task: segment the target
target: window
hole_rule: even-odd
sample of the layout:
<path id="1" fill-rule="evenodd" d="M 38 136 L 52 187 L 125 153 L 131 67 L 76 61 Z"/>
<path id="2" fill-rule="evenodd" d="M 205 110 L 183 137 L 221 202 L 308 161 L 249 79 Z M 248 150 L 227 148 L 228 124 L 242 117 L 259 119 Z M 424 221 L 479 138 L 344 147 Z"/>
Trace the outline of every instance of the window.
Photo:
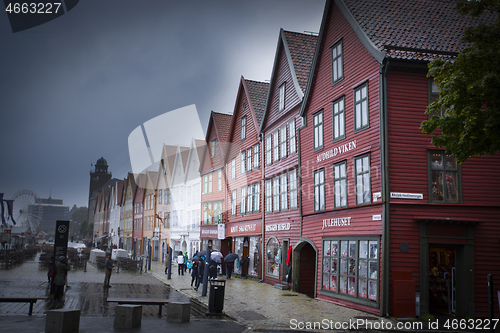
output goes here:
<path id="1" fill-rule="evenodd" d="M 289 151 L 290 155 L 294 154 L 296 151 L 296 138 L 295 123 L 295 119 L 292 119 L 289 123 Z"/>
<path id="2" fill-rule="evenodd" d="M 314 150 L 317 150 L 323 148 L 323 112 L 321 111 L 313 115 L 313 132 Z"/>
<path id="3" fill-rule="evenodd" d="M 248 148 L 246 153 L 247 155 L 246 159 L 247 157 L 246 171 L 249 172 L 252 170 L 252 148 Z"/>
<path id="4" fill-rule="evenodd" d="M 344 97 L 342 97 L 342 98 L 334 102 L 333 103 L 333 141 L 337 141 L 342 139 L 345 138 L 345 124 L 344 101 Z"/>
<path id="5" fill-rule="evenodd" d="M 454 156 L 443 151 L 429 151 L 429 169 L 430 174 L 429 179 L 430 184 L 429 185 L 430 190 L 429 197 L 429 202 L 458 203 L 460 200 L 460 194 L 459 167 Z"/>
<path id="6" fill-rule="evenodd" d="M 170 212 L 165 212 L 164 217 L 164 228 L 169 228 L 170 226 Z"/>
<path id="7" fill-rule="evenodd" d="M 342 41 L 340 41 L 332 47 L 331 51 L 332 59 L 332 85 L 339 81 L 343 78 L 343 60 Z"/>
<path id="8" fill-rule="evenodd" d="M 241 141 L 245 140 L 246 136 L 246 116 L 245 116 L 241 118 L 241 135 L 240 137 Z"/>
<path id="9" fill-rule="evenodd" d="M 288 173 L 289 181 L 289 193 L 290 209 L 294 209 L 298 207 L 297 198 L 297 175 L 296 170 L 293 170 Z"/>
<path id="10" fill-rule="evenodd" d="M 215 155 L 215 139 L 211 141 L 211 157 L 213 158 Z"/>
<path id="11" fill-rule="evenodd" d="M 365 302 L 378 301 L 378 249 L 379 245 L 377 240 L 371 238 L 351 239 L 339 238 L 341 239 L 323 238 L 322 273 L 322 289 L 344 294 L 356 298 Z"/>
<path id="12" fill-rule="evenodd" d="M 435 102 L 439 101 L 439 94 L 441 90 L 437 87 L 437 83 L 433 82 L 435 81 L 431 79 L 429 79 L 429 98 L 428 100 L 429 104 Z M 433 112 L 429 114 L 429 118 L 430 118 L 435 115 L 436 116 L 440 117 L 441 116 L 445 113 L 445 109 L 443 108 L 442 107 L 439 113 Z"/>
<path id="13" fill-rule="evenodd" d="M 213 216 L 214 220 L 214 224 L 217 224 L 222 223 L 222 202 L 218 201 L 220 202 L 214 202 L 213 207 L 214 205 Z"/>
<path id="14" fill-rule="evenodd" d="M 253 185 L 248 185 L 247 188 L 247 208 L 246 210 L 247 214 L 252 213 L 253 211 Z"/>
<path id="15" fill-rule="evenodd" d="M 241 215 L 245 214 L 246 200 L 246 187 L 242 187 L 241 190 L 241 198 L 240 209 L 240 213 Z"/>
<path id="16" fill-rule="evenodd" d="M 265 187 L 266 205 L 266 212 L 272 212 L 272 180 L 266 180 L 265 183 L 266 189 Z"/>
<path id="17" fill-rule="evenodd" d="M 288 208 L 288 197 L 287 178 L 287 174 L 283 174 L 280 176 L 281 196 L 281 210 L 287 210 Z"/>
<path id="18" fill-rule="evenodd" d="M 243 174 L 245 173 L 245 151 L 243 151 L 242 153 L 241 151 L 240 158 L 240 173 Z"/>
<path id="19" fill-rule="evenodd" d="M 280 269 L 280 256 L 279 258 L 280 246 L 278 241 L 275 237 L 271 237 L 268 241 L 266 247 L 266 275 L 271 276 L 278 277 Z"/>
<path id="20" fill-rule="evenodd" d="M 218 170 L 218 192 L 221 192 L 222 190 L 222 170 Z"/>
<path id="21" fill-rule="evenodd" d="M 260 183 L 258 182 L 253 185 L 254 187 L 254 212 L 260 212 Z"/>
<path id="22" fill-rule="evenodd" d="M 233 190 L 231 193 L 231 214 L 232 216 L 236 216 L 236 211 L 237 199 L 237 195 L 236 190 Z"/>
<path id="23" fill-rule="evenodd" d="M 320 211 L 325 209 L 325 180 L 324 169 L 321 169 L 314 172 L 314 210 L 316 211 Z"/>
<path id="24" fill-rule="evenodd" d="M 270 165 L 272 162 L 272 137 L 273 136 L 269 135 L 266 138 L 266 165 Z"/>
<path id="25" fill-rule="evenodd" d="M 278 161 L 279 157 L 278 153 L 279 147 L 279 141 L 278 130 L 277 130 L 272 134 L 273 136 L 273 162 Z"/>
<path id="26" fill-rule="evenodd" d="M 204 178 L 204 189 L 203 193 L 206 194 L 208 193 L 208 175 L 205 175 Z"/>
<path id="27" fill-rule="evenodd" d="M 287 136 L 286 129 L 287 127 L 285 123 L 280 129 L 280 143 L 281 159 L 286 158 L 287 156 L 287 146 L 286 148 L 287 140 Z"/>
<path id="28" fill-rule="evenodd" d="M 235 179 L 236 177 L 235 168 L 236 170 L 236 164 L 235 159 L 234 157 L 231 161 L 231 179 Z"/>
<path id="29" fill-rule="evenodd" d="M 359 87 L 354 90 L 354 108 L 355 112 L 354 116 L 355 120 L 355 130 L 361 130 L 369 127 L 368 99 L 367 83 L 366 83 Z"/>
<path id="30" fill-rule="evenodd" d="M 253 167 L 254 169 L 258 169 L 259 167 L 259 144 L 257 144 L 253 146 Z"/>
<path id="31" fill-rule="evenodd" d="M 164 202 L 165 204 L 169 204 L 169 199 L 170 191 L 169 189 L 165 189 L 164 192 Z"/>
<path id="32" fill-rule="evenodd" d="M 369 155 L 365 155 L 357 158 L 355 158 L 355 177 L 356 189 L 356 204 L 366 204 L 371 202 L 371 196 L 370 173 L 370 162 Z"/>
<path id="33" fill-rule="evenodd" d="M 279 112 L 283 111 L 285 107 L 285 87 L 286 83 L 283 83 L 279 88 Z"/>
<path id="34" fill-rule="evenodd" d="M 212 193 L 212 174 L 211 172 L 208 176 L 208 193 Z"/>
<path id="35" fill-rule="evenodd" d="M 334 208 L 344 207 L 348 206 L 347 205 L 347 191 L 346 162 L 342 162 L 333 166 L 334 186 Z"/>
<path id="36" fill-rule="evenodd" d="M 273 180 L 273 210 L 274 212 L 278 212 L 280 209 L 280 194 L 279 177 L 275 177 Z"/>
<path id="37" fill-rule="evenodd" d="M 161 204 L 162 202 L 162 189 L 159 189 L 158 192 L 158 203 Z"/>

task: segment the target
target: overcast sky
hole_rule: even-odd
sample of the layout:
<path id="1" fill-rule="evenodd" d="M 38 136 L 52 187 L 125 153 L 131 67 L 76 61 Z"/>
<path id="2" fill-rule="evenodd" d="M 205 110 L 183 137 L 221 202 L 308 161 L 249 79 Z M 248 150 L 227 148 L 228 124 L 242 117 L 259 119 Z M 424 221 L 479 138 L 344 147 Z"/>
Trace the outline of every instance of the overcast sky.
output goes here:
<path id="1" fill-rule="evenodd" d="M 73 10 L 50 22 L 22 32 L 12 33 L 6 13 L 0 14 L 0 134 L 2 149 L 0 156 L 0 191 L 8 200 L 19 190 L 33 190 L 42 198 L 63 199 L 65 205 L 87 206 L 91 165 L 101 157 L 105 158 L 114 177 L 123 179 L 131 168 L 128 146 L 128 135 L 142 124 L 169 111 L 195 104 L 200 119 L 184 119 L 187 124 L 201 122 L 202 131 L 206 131 L 211 110 L 232 114 L 241 75 L 250 80 L 264 81 L 270 79 L 280 28 L 300 32 L 309 31 L 318 32 L 326 0 L 188 1 L 147 0 L 82 0 Z"/>

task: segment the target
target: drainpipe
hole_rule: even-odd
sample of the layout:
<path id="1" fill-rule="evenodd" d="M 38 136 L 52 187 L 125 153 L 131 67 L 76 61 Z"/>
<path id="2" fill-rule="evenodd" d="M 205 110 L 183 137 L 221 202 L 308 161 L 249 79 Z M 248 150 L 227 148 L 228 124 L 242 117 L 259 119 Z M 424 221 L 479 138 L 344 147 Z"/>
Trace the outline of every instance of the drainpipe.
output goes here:
<path id="1" fill-rule="evenodd" d="M 389 256 L 389 232 L 390 210 L 389 174 L 388 137 L 387 93 L 387 74 L 389 66 L 389 61 L 384 59 L 379 68 L 379 81 L 380 129 L 381 151 L 381 183 L 382 187 L 381 191 L 382 201 L 382 270 L 381 302 L 380 313 L 383 316 L 389 316 Z"/>

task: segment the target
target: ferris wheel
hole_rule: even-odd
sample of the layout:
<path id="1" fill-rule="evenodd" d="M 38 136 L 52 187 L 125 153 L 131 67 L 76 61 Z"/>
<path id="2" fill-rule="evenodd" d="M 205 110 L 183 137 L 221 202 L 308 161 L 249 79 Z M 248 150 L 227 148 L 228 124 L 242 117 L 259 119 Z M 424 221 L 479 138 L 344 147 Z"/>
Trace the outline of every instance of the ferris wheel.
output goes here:
<path id="1" fill-rule="evenodd" d="M 32 191 L 28 190 L 23 190 L 16 193 L 12 198 L 14 200 L 13 205 L 13 217 L 17 227 L 18 226 L 29 227 L 32 234 L 36 233 L 36 230 L 41 220 L 42 216 L 42 207 L 40 203 L 39 199 L 36 193 Z"/>

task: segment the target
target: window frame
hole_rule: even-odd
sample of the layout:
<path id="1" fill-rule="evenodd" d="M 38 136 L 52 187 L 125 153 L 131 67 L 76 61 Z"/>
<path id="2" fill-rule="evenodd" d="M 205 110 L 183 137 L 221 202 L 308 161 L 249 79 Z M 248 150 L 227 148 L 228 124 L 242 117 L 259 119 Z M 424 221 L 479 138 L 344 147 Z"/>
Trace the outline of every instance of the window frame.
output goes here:
<path id="1" fill-rule="evenodd" d="M 218 192 L 222 192 L 222 169 L 219 169 L 218 172 L 218 182 L 217 189 L 218 187 Z"/>
<path id="2" fill-rule="evenodd" d="M 347 160 L 346 162 L 345 160 L 340 162 L 333 165 L 333 200 L 334 208 L 339 208 L 348 207 L 347 175 Z M 342 201 L 340 201 L 340 205 L 337 205 L 337 182 L 339 182 L 341 187 L 343 181 L 343 187 L 344 191 L 340 191 L 344 194 L 345 199 L 345 203 L 346 204 L 342 205 Z M 344 174 L 343 178 L 341 174 L 337 177 L 336 170 L 335 172 L 336 167 L 341 167 L 343 166 L 344 168 Z M 341 169 L 339 172 L 342 173 Z"/>
<path id="3" fill-rule="evenodd" d="M 280 209 L 281 211 L 285 211 L 289 209 L 288 206 L 288 175 L 289 174 L 285 173 L 280 175 Z"/>
<path id="4" fill-rule="evenodd" d="M 244 141 L 246 138 L 246 116 L 242 116 L 240 122 L 241 122 L 240 125 L 241 125 L 240 130 L 240 141 Z"/>
<path id="5" fill-rule="evenodd" d="M 213 181 L 213 173 L 209 173 L 211 174 L 208 174 L 208 194 L 211 194 L 212 193 Z"/>
<path id="6" fill-rule="evenodd" d="M 279 161 L 279 131 L 277 128 L 272 134 L 273 139 L 272 140 L 273 158 L 272 156 L 273 162 L 273 163 Z"/>
<path id="7" fill-rule="evenodd" d="M 279 144 L 280 156 L 280 160 L 285 159 L 287 156 L 287 124 L 285 124 L 281 126 L 279 130 Z"/>
<path id="8" fill-rule="evenodd" d="M 254 205 L 253 203 L 254 211 L 255 212 L 260 212 L 260 182 L 257 182 L 253 184 L 254 189 L 253 190 L 253 196 Z"/>
<path id="9" fill-rule="evenodd" d="M 249 184 L 248 186 L 247 184 L 246 196 L 247 194 L 246 210 L 246 214 L 250 214 L 253 213 L 253 184 Z"/>
<path id="10" fill-rule="evenodd" d="M 323 110 L 321 110 L 313 114 L 313 151 L 317 151 L 323 149 L 324 145 L 324 128 L 323 124 L 324 124 Z M 318 117 L 321 116 L 321 123 L 318 119 L 318 124 L 314 123 L 316 122 L 316 118 Z M 318 138 L 318 144 L 316 147 L 317 135 L 320 139 L 321 141 L 321 145 L 320 143 Z M 318 128 L 318 134 L 316 130 L 316 129 Z"/>
<path id="11" fill-rule="evenodd" d="M 246 150 L 246 171 L 247 173 L 252 171 L 253 167 L 252 160 L 252 154 L 253 152 L 252 147 L 251 147 Z"/>
<path id="12" fill-rule="evenodd" d="M 278 108 L 278 112 L 281 112 L 285 110 L 285 102 L 286 86 L 286 82 L 284 82 L 280 85 L 279 89 L 279 93 Z"/>
<path id="13" fill-rule="evenodd" d="M 369 91 L 368 82 L 366 82 L 353 89 L 353 100 L 354 122 L 353 120 L 354 126 L 354 133 L 362 131 L 370 127 L 369 103 Z M 361 117 L 360 123 L 360 127 L 357 126 L 357 105 L 361 105 L 360 115 Z M 363 104 L 366 100 L 366 125 L 362 125 L 363 119 Z M 364 99 L 362 96 L 363 89 L 366 89 L 366 96 Z M 360 100 L 357 99 L 356 94 L 359 90 L 360 94 Z"/>
<path id="14" fill-rule="evenodd" d="M 319 169 L 314 171 L 313 173 L 314 195 L 314 211 L 317 212 L 326 210 L 325 195 L 325 168 L 321 168 Z M 316 183 L 316 177 L 317 173 L 319 176 L 319 183 Z M 316 201 L 317 192 L 317 188 L 318 190 L 318 196 L 320 201 L 322 197 L 322 202 L 317 200 Z M 321 173 L 323 178 L 322 183 L 321 180 Z M 321 208 L 321 204 L 323 204 L 323 209 Z M 318 205 L 315 204 L 318 202 Z"/>
<path id="15" fill-rule="evenodd" d="M 254 145 L 252 151 L 253 149 L 253 169 L 258 169 L 259 167 L 259 144 L 255 144 L 257 145 Z"/>
<path id="16" fill-rule="evenodd" d="M 371 163 L 370 154 L 368 153 L 369 154 L 365 154 L 358 156 L 354 157 L 354 172 L 355 180 L 354 178 L 355 186 L 355 198 L 356 205 L 362 205 L 371 204 L 372 201 L 371 196 L 372 191 L 371 188 Z M 365 174 L 368 174 L 369 181 L 368 196 L 368 201 L 362 200 L 364 201 L 360 203 L 358 200 L 358 178 L 361 174 L 362 175 L 363 183 L 363 197 L 364 199 L 365 178 Z M 366 157 L 368 160 L 368 170 L 366 170 L 358 171 L 358 168 L 357 161 L 365 159 Z M 361 162 L 362 164 L 363 166 L 363 162 Z"/>
<path id="17" fill-rule="evenodd" d="M 333 142 L 336 142 L 342 140 L 346 138 L 345 123 L 345 96 L 343 96 L 332 102 L 332 121 L 333 131 L 332 129 Z M 336 130 L 337 130 L 337 126 L 340 134 L 340 128 L 343 132 L 342 135 L 335 136 Z M 335 109 L 336 105 L 339 105 L 339 111 L 336 112 Z M 342 109 L 340 112 L 340 103 L 342 103 Z M 336 122 L 337 118 L 342 118 L 337 123 Z"/>
<path id="18" fill-rule="evenodd" d="M 289 155 L 292 155 L 296 153 L 297 152 L 296 137 L 296 129 L 295 118 L 292 118 L 288 123 L 288 129 L 289 137 L 288 142 L 289 140 Z M 292 148 L 293 146 L 293 150 Z"/>
<path id="19" fill-rule="evenodd" d="M 343 80 L 344 76 L 343 52 L 343 41 L 342 39 L 336 43 L 332 46 L 330 50 L 331 62 L 331 68 L 332 86 Z M 340 64 L 340 70 L 341 72 L 336 78 L 334 74 L 336 73 L 335 69 L 339 70 L 338 69 L 338 65 L 336 64 Z M 336 55 L 334 57 L 334 50 L 336 51 Z M 340 46 L 340 56 L 338 50 Z"/>
<path id="20" fill-rule="evenodd" d="M 246 213 L 246 188 L 248 187 L 244 186 L 242 188 L 241 186 L 240 192 L 241 196 L 240 201 L 241 199 L 240 206 L 240 215 L 245 215 Z"/>
<path id="21" fill-rule="evenodd" d="M 212 159 L 215 155 L 215 140 L 214 138 L 211 142 L 211 157 Z"/>
<path id="22" fill-rule="evenodd" d="M 289 208 L 290 210 L 299 208 L 298 207 L 298 193 L 297 184 L 298 186 L 297 177 L 297 169 L 295 169 L 288 172 L 289 200 Z M 292 180 L 292 174 L 294 178 L 293 182 Z M 292 185 L 295 184 L 294 186 Z"/>
<path id="23" fill-rule="evenodd" d="M 265 212 L 268 213 L 272 213 L 273 211 L 273 194 L 272 179 L 269 179 L 265 181 L 265 189 L 266 205 Z"/>
<path id="24" fill-rule="evenodd" d="M 459 163 L 455 160 L 456 168 L 446 168 L 445 164 L 447 155 L 453 157 L 453 154 L 447 154 L 445 150 L 427 150 L 427 156 L 428 164 L 427 162 L 428 174 L 428 203 L 447 204 L 462 204 L 462 186 L 461 167 Z M 433 171 L 442 172 L 443 174 L 443 194 L 443 201 L 433 199 L 433 179 L 432 175 Z M 457 201 L 447 200 L 448 192 L 448 187 L 446 181 L 446 174 L 451 172 L 456 173 L 457 191 Z M 431 156 L 434 154 L 440 154 L 442 162 L 442 167 L 433 167 Z"/>
<path id="25" fill-rule="evenodd" d="M 270 134 L 266 136 L 265 144 L 266 154 L 266 165 L 270 165 L 273 163 L 272 158 L 272 134 Z"/>
<path id="26" fill-rule="evenodd" d="M 232 159 L 231 160 L 231 178 L 232 180 L 236 179 L 236 159 L 234 158 Z"/>
<path id="27" fill-rule="evenodd" d="M 322 250 L 321 261 L 321 292 L 327 295 L 329 294 L 338 298 L 355 302 L 373 307 L 378 307 L 381 298 L 380 287 L 381 280 L 380 261 L 380 241 L 379 237 L 366 237 L 346 236 L 344 237 L 323 237 L 321 245 Z M 341 276 L 350 277 L 354 277 L 355 281 L 354 294 L 350 294 L 348 288 L 343 292 L 341 292 Z M 369 282 L 375 282 L 375 298 L 369 297 L 368 291 Z M 359 290 L 360 284 L 360 280 L 366 280 L 367 288 L 365 296 Z M 351 242 L 355 242 L 356 250 L 355 256 L 350 256 L 349 245 Z M 354 260 L 355 274 L 349 274 L 349 261 Z M 360 266 L 362 261 L 366 261 L 366 278 L 361 272 Z M 342 242 L 347 242 L 347 254 L 345 257 L 342 252 Z M 342 273 L 342 259 L 346 260 L 346 274 Z M 331 267 L 334 260 L 337 268 L 335 273 L 331 274 Z M 337 249 L 334 256 L 332 252 L 332 242 L 336 243 Z M 366 255 L 362 254 L 362 243 L 366 243 Z M 375 277 L 370 272 L 370 267 L 375 267 Z M 335 288 L 331 288 L 333 275 L 335 278 Z M 375 245 L 375 253 L 372 252 L 372 245 Z M 325 279 L 328 279 L 328 283 L 325 283 Z M 349 284 L 347 279 L 347 286 Z"/>
<path id="28" fill-rule="evenodd" d="M 281 196 L 280 189 L 280 178 L 279 176 L 272 178 L 272 183 L 273 193 L 272 191 L 273 197 L 273 212 L 279 212 L 280 210 L 280 194 Z"/>
<path id="29" fill-rule="evenodd" d="M 231 216 L 236 216 L 237 212 L 237 191 L 235 190 L 234 189 L 231 193 Z"/>
<path id="30" fill-rule="evenodd" d="M 240 153 L 240 174 L 242 175 L 246 173 L 246 152 L 245 150 Z"/>

